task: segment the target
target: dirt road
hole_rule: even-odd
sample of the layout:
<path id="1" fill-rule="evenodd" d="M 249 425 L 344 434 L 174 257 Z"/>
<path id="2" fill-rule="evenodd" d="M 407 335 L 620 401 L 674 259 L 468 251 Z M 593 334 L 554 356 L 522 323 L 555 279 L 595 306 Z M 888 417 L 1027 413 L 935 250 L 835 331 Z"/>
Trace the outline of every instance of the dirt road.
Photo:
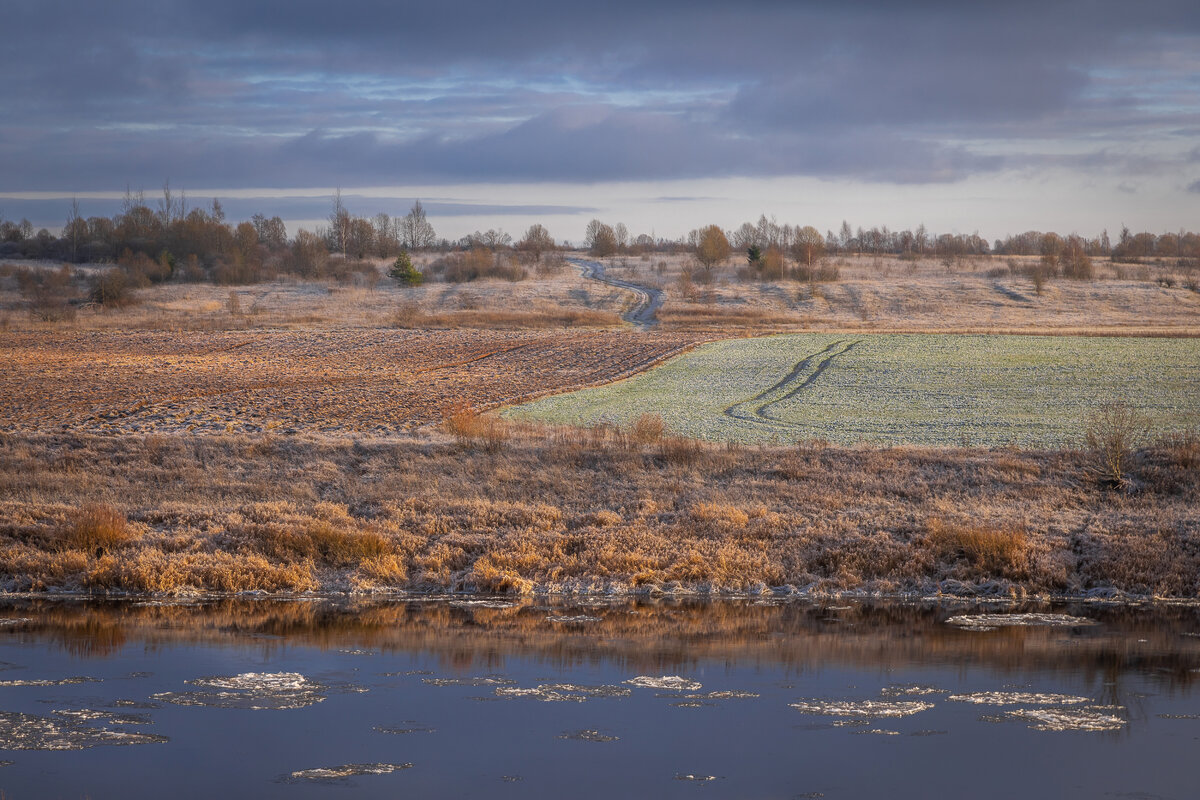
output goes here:
<path id="1" fill-rule="evenodd" d="M 622 318 L 640 328 L 645 329 L 658 325 L 657 311 L 663 303 L 663 292 L 658 289 L 607 276 L 603 263 L 579 259 L 568 259 L 569 263 L 581 269 L 583 277 L 633 292 L 636 296 L 636 301 L 633 307 L 622 314 Z"/>

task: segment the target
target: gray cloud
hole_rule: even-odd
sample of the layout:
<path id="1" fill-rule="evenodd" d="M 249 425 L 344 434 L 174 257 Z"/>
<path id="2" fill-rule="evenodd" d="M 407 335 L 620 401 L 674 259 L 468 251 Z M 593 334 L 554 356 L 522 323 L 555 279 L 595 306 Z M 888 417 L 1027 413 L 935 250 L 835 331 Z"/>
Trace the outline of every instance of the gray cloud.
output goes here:
<path id="1" fill-rule="evenodd" d="M 1187 190 L 1188 192 L 1193 193 L 1200 194 L 1200 180 L 1198 180 L 1188 185 Z"/>
<path id="2" fill-rule="evenodd" d="M 387 185 L 399 182 L 582 181 L 793 175 L 900 183 L 946 182 L 1023 165 L 1072 162 L 1040 153 L 1038 139 L 1073 144 L 1107 164 L 1135 160 L 1149 171 L 1172 169 L 1200 125 L 1200 7 L 1192 0 L 1072 0 L 1050 4 L 1027 0 L 985 5 L 936 0 L 908 3 L 862 0 L 838 4 L 672 0 L 651 4 L 622 0 L 600 5 L 534 0 L 458 0 L 420 5 L 379 0 L 295 0 L 288 4 L 235 0 L 16 0 L 4 13 L 9 38 L 1 52 L 0 190 L 87 190 L 172 181 L 191 186 Z"/>

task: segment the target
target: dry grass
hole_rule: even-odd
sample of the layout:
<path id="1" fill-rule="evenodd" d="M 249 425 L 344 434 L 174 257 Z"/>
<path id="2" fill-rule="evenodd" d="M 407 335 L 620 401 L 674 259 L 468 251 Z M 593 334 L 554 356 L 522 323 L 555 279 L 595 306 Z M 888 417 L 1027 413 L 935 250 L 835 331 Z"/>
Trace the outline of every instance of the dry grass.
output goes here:
<path id="1" fill-rule="evenodd" d="M 61 544 L 65 548 L 101 554 L 105 551 L 119 547 L 136 539 L 136 534 L 130 527 L 123 512 L 109 505 L 90 503 L 77 510 L 71 517 L 62 530 L 59 540 Z"/>
<path id="2" fill-rule="evenodd" d="M 494 416 L 481 414 L 465 401 L 459 400 L 450 403 L 443 413 L 442 429 L 463 444 L 478 444 L 491 453 L 499 451 L 510 436 L 508 423 Z"/>
<path id="3" fill-rule="evenodd" d="M 644 446 L 619 429 L 514 429 L 498 450 L 433 439 L 385 442 L 262 438 L 102 437 L 67 434 L 0 436 L 0 585 L 9 590 L 57 588 L 177 593 L 259 589 L 270 591 L 468 590 L 509 592 L 755 591 L 787 586 L 823 590 L 1080 594 L 1097 588 L 1193 597 L 1200 593 L 1200 474 L 1191 440 L 1137 450 L 1129 465 L 1130 489 L 1116 493 L 1084 479 L 1088 453 L 846 448 L 811 443 L 802 447 L 724 448 L 668 437 Z M 78 509 L 112 495 L 121 498 L 121 513 L 137 536 L 102 553 L 60 545 L 61 533 Z"/>

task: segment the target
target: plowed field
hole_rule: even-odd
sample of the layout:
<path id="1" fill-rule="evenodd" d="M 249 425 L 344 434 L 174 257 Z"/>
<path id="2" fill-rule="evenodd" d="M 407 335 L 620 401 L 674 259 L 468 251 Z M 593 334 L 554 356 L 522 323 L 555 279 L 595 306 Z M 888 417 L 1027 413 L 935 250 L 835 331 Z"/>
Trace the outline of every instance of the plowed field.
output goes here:
<path id="1" fill-rule="evenodd" d="M 0 334 L 0 431 L 85 430 L 110 433 L 308 431 L 386 434 L 439 420 L 447 404 L 460 398 L 482 408 L 528 396 L 607 382 L 644 368 L 689 346 L 695 338 L 677 334 L 640 334 L 627 331 L 573 332 L 410 331 L 380 330 L 270 331 L 238 332 L 143 332 L 127 333 L 76 331 Z"/>

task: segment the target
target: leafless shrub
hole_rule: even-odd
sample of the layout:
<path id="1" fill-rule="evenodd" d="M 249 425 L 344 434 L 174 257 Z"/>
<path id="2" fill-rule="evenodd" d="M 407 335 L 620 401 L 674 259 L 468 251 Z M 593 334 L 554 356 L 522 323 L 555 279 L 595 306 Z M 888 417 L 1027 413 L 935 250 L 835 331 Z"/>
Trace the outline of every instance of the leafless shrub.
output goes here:
<path id="1" fill-rule="evenodd" d="M 227 310 L 231 316 L 240 316 L 242 312 L 239 297 L 237 292 L 231 290 L 228 297 L 227 304 Z"/>
<path id="2" fill-rule="evenodd" d="M 403 301 L 396 308 L 390 318 L 391 327 L 406 329 L 424 327 L 428 322 L 428 316 L 415 301 Z"/>
<path id="3" fill-rule="evenodd" d="M 1085 434 L 1088 449 L 1093 457 L 1093 472 L 1100 481 L 1111 488 L 1124 488 L 1128 483 L 1127 468 L 1134 448 L 1143 440 L 1148 431 L 1148 422 L 1142 414 L 1127 404 L 1118 402 L 1103 404 L 1094 411 L 1088 422 Z"/>

